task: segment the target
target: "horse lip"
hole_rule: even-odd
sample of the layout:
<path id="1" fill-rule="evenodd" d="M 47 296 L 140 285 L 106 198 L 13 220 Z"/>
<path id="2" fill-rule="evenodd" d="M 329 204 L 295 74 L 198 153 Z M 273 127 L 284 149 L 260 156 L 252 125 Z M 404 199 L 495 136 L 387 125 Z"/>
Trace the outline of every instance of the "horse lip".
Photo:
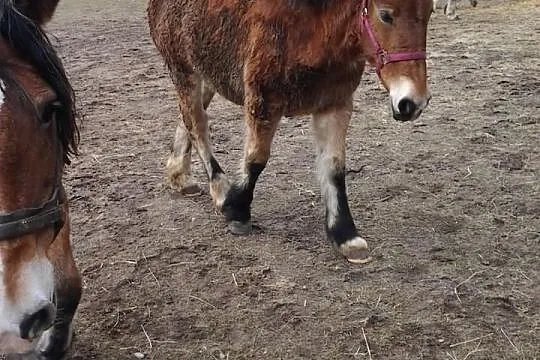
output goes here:
<path id="1" fill-rule="evenodd" d="M 10 333 L 0 333 L 0 355 L 7 353 L 7 354 L 12 353 L 24 353 L 31 350 L 32 346 L 31 342 L 27 340 L 22 338 L 18 335 L 14 333 L 8 332 Z"/>
<path id="2" fill-rule="evenodd" d="M 423 111 L 423 109 L 419 109 L 409 117 L 406 117 L 401 114 L 393 109 L 392 108 L 393 114 L 393 118 L 398 121 L 403 122 L 414 121 L 419 118 Z"/>

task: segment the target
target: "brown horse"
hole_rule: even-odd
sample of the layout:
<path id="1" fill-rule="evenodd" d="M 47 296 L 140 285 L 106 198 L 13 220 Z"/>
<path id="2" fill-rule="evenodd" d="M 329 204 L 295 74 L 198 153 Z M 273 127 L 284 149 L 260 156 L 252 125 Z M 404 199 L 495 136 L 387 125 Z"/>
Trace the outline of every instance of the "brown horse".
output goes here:
<path id="1" fill-rule="evenodd" d="M 149 0 L 148 13 L 151 35 L 168 68 L 177 92 L 183 122 L 179 122 L 171 155 L 167 165 L 168 180 L 173 187 L 183 189 L 189 182 L 192 144 L 199 154 L 209 179 L 211 195 L 216 206 L 223 211 L 232 233 L 249 234 L 251 227 L 251 206 L 255 184 L 269 159 L 272 140 L 281 116 L 312 114 L 318 157 L 318 170 L 326 212 L 326 231 L 329 238 L 349 261 L 359 263 L 370 260 L 367 242 L 359 236 L 349 209 L 345 181 L 345 163 L 346 133 L 353 109 L 353 93 L 359 84 L 367 60 L 376 66 L 381 81 L 389 91 L 394 118 L 403 121 L 416 119 L 428 103 L 430 97 L 427 90 L 425 54 L 427 26 L 432 9 L 433 0 Z M 245 140 L 243 164 L 239 180 L 230 184 L 214 156 L 210 144 L 206 109 L 216 91 L 228 99 L 243 106 L 245 111 Z"/>
<path id="2" fill-rule="evenodd" d="M 71 323 L 81 295 L 81 280 L 70 249 L 70 228 L 67 199 L 62 183 L 63 165 L 69 162 L 69 155 L 75 153 L 78 140 L 73 92 L 59 58 L 42 29 L 42 25 L 52 17 L 58 1 L 26 1 L 0 0 L 0 354 L 19 353 L 24 355 L 11 355 L 7 358 L 40 359 L 60 359 L 70 345 L 72 333 Z"/>

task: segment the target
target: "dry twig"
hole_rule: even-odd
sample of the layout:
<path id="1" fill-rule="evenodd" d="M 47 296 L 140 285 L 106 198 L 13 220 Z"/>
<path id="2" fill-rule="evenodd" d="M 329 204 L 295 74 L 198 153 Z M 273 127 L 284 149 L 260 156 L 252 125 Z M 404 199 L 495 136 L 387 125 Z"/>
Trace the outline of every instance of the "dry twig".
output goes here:
<path id="1" fill-rule="evenodd" d="M 486 270 L 481 270 L 476 272 L 475 272 L 472 274 L 465 280 L 456 285 L 454 289 L 454 292 L 459 302 L 462 303 L 462 302 L 458 294 L 457 289 L 461 286 L 469 281 L 475 276 L 485 271 Z"/>
<path id="2" fill-rule="evenodd" d="M 489 334 L 482 336 L 478 337 L 468 340 L 456 343 L 449 345 L 450 348 L 456 347 L 462 345 L 482 339 L 493 335 L 493 333 L 489 333 Z"/>
<path id="3" fill-rule="evenodd" d="M 189 295 L 189 297 L 199 301 L 202 303 L 207 305 L 215 309 L 217 309 L 217 307 L 205 300 L 195 296 L 191 295 Z"/>
<path id="4" fill-rule="evenodd" d="M 370 349 L 368 341 L 366 335 L 364 331 L 364 329 L 362 326 L 362 332 L 363 336 L 366 346 L 368 354 L 370 360 L 372 360 L 371 350 Z"/>
<path id="5" fill-rule="evenodd" d="M 141 323 L 141 327 L 146 338 L 148 342 L 150 349 L 154 348 L 153 347 L 152 342 L 150 338 L 143 325 Z"/>
<path id="6" fill-rule="evenodd" d="M 501 332 L 506 338 L 511 345 L 516 351 L 519 355 L 520 352 L 516 345 L 515 345 L 503 329 L 501 328 L 500 330 Z"/>

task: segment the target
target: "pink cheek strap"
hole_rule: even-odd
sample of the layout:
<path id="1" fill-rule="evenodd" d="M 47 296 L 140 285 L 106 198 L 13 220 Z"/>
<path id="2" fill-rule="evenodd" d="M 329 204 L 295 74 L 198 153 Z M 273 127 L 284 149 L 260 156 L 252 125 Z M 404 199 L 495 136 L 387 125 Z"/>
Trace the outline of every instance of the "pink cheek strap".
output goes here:
<path id="1" fill-rule="evenodd" d="M 368 15 L 369 1 L 367 0 L 363 0 L 361 14 L 361 32 L 367 36 L 370 43 L 374 50 L 375 56 L 375 65 L 377 73 L 380 78 L 380 72 L 384 65 L 394 62 L 421 60 L 426 60 L 426 52 L 424 51 L 391 52 L 386 51 L 377 40 L 375 35 Z"/>

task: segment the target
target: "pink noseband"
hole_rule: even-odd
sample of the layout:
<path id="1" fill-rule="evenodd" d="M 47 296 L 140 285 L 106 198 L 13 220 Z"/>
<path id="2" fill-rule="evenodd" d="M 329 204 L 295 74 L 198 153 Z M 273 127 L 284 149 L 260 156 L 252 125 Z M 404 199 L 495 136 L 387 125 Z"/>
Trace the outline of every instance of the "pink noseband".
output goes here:
<path id="1" fill-rule="evenodd" d="M 376 39 L 368 14 L 369 0 L 362 0 L 361 21 L 361 32 L 367 36 L 374 50 L 375 56 L 375 65 L 377 73 L 380 78 L 380 71 L 387 63 L 418 60 L 426 60 L 426 51 L 389 52 L 384 49 Z"/>

